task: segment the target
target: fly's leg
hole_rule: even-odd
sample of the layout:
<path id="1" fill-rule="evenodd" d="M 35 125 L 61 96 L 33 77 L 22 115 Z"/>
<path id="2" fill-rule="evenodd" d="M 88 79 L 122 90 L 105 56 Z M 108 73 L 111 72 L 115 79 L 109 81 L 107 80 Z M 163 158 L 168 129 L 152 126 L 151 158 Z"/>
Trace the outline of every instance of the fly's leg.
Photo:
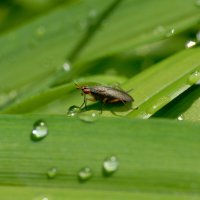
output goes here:
<path id="1" fill-rule="evenodd" d="M 80 107 L 81 108 L 86 108 L 87 106 L 87 100 L 95 102 L 97 100 L 94 98 L 86 98 L 86 95 L 84 94 L 83 93 L 84 97 L 84 101 Z"/>
<path id="2" fill-rule="evenodd" d="M 125 92 L 129 93 L 135 89 L 132 89 L 134 88 L 130 89 L 127 91 Z"/>
<path id="3" fill-rule="evenodd" d="M 80 107 L 82 110 L 83 106 L 86 108 L 87 104 L 87 99 L 85 94 L 83 94 L 84 98 L 84 100 Z"/>

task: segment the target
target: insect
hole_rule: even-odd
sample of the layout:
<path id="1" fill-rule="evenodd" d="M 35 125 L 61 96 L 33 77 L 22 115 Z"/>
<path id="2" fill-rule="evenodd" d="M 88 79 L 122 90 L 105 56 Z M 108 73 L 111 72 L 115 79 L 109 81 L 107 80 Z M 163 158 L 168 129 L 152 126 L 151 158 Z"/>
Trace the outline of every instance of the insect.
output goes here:
<path id="1" fill-rule="evenodd" d="M 87 100 L 94 101 L 100 101 L 100 103 L 105 103 L 103 104 L 112 103 L 120 102 L 124 103 L 133 102 L 134 100 L 128 93 L 122 90 L 107 86 L 81 86 L 76 84 L 76 88 L 82 90 L 84 97 L 84 101 L 82 105 L 80 106 L 81 108 L 85 105 L 86 108 Z M 91 96 L 93 97 L 91 98 L 87 98 L 86 96 L 87 94 Z M 101 113 L 102 111 L 102 106 L 101 108 Z"/>

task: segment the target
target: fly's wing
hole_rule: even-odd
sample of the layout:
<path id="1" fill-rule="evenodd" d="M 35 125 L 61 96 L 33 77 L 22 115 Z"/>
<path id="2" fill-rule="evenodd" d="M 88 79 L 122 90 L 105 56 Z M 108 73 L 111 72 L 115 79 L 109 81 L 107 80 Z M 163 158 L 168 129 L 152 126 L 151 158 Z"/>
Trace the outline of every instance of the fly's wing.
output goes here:
<path id="1" fill-rule="evenodd" d="M 125 92 L 121 90 L 116 89 L 111 87 L 99 86 L 95 86 L 91 88 L 91 92 L 94 97 L 99 100 L 103 100 L 102 101 L 106 98 L 108 103 L 109 102 L 115 102 L 119 101 L 124 102 L 129 102 L 133 101 L 133 98 Z M 114 100 L 116 101 L 113 101 Z"/>

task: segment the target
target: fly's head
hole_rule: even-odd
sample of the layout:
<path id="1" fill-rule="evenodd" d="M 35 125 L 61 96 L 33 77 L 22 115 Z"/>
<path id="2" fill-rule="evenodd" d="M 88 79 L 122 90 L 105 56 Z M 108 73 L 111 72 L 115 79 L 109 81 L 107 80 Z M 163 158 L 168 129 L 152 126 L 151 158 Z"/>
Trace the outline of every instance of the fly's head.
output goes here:
<path id="1" fill-rule="evenodd" d="M 76 88 L 82 90 L 83 93 L 86 94 L 90 94 L 91 92 L 90 87 L 86 86 L 82 86 L 77 84 L 75 84 Z"/>

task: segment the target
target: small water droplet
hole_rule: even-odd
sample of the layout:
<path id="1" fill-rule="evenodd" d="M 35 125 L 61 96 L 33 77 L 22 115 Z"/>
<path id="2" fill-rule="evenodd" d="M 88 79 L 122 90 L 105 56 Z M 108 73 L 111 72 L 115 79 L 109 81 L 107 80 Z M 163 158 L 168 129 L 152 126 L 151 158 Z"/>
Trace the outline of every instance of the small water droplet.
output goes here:
<path id="1" fill-rule="evenodd" d="M 38 196 L 32 199 L 34 200 L 50 200 L 50 198 L 44 195 L 36 195 Z"/>
<path id="2" fill-rule="evenodd" d="M 47 177 L 50 179 L 52 179 L 56 177 L 57 173 L 57 169 L 54 167 L 52 168 L 50 168 L 47 173 Z"/>
<path id="3" fill-rule="evenodd" d="M 92 172 L 91 168 L 87 167 L 83 167 L 85 168 L 80 169 L 78 173 L 78 178 L 80 182 L 84 182 L 88 180 L 92 177 Z"/>
<path id="4" fill-rule="evenodd" d="M 50 200 L 46 197 L 43 197 L 42 200 Z"/>
<path id="5" fill-rule="evenodd" d="M 200 41 L 200 31 L 198 31 L 196 35 L 196 38 L 199 43 Z"/>
<path id="6" fill-rule="evenodd" d="M 180 121 L 184 120 L 184 116 L 182 114 L 178 116 L 177 119 Z"/>
<path id="7" fill-rule="evenodd" d="M 195 84 L 199 84 L 200 80 L 200 72 L 199 71 L 195 71 L 195 72 L 191 74 L 188 78 L 188 83 L 192 85 Z"/>
<path id="8" fill-rule="evenodd" d="M 93 112 L 89 111 L 84 112 L 79 113 L 79 116 L 78 114 L 79 119 L 85 122 L 95 122 L 99 117 L 99 112 L 97 112 L 91 111 Z"/>
<path id="9" fill-rule="evenodd" d="M 31 135 L 31 139 L 34 141 L 38 141 L 42 139 L 47 136 L 48 132 L 48 128 L 46 124 L 43 120 L 39 120 L 35 122 L 33 126 L 33 129 Z"/>
<path id="10" fill-rule="evenodd" d="M 88 17 L 91 18 L 96 18 L 98 13 L 97 12 L 95 9 L 91 9 L 88 14 Z"/>
<path id="11" fill-rule="evenodd" d="M 173 29 L 172 27 L 170 30 L 166 32 L 166 37 L 170 37 L 174 35 L 175 31 L 174 27 Z"/>
<path id="12" fill-rule="evenodd" d="M 195 41 L 189 40 L 191 41 L 187 41 L 185 45 L 186 48 L 190 48 L 194 47 L 197 43 Z"/>
<path id="13" fill-rule="evenodd" d="M 65 62 L 62 67 L 63 67 L 63 68 L 65 72 L 69 72 L 71 69 L 71 64 L 69 62 Z"/>
<path id="14" fill-rule="evenodd" d="M 200 5 L 200 0 L 195 0 L 194 3 L 195 1 L 195 5 L 199 7 Z"/>
<path id="15" fill-rule="evenodd" d="M 46 32 L 46 30 L 44 26 L 39 26 L 36 31 L 36 36 L 39 38 L 45 37 L 44 36 Z"/>
<path id="16" fill-rule="evenodd" d="M 170 102 L 171 99 L 169 97 L 165 96 L 166 97 L 162 97 L 157 100 L 153 105 L 149 107 L 146 111 L 148 114 L 153 114 L 163 107 L 165 105 Z"/>
<path id="17" fill-rule="evenodd" d="M 67 116 L 73 117 L 77 115 L 81 110 L 81 108 L 77 106 L 73 105 L 75 106 L 72 106 L 68 109 L 67 114 Z"/>
<path id="18" fill-rule="evenodd" d="M 98 13 L 95 9 L 91 9 L 93 10 L 90 10 L 86 19 L 81 21 L 79 24 L 80 30 L 83 31 L 90 29 L 91 27 L 95 25 L 96 21 L 96 16 L 97 18 Z"/>
<path id="19" fill-rule="evenodd" d="M 111 156 L 107 158 L 103 161 L 103 175 L 105 176 L 109 176 L 115 172 L 116 172 L 119 166 L 119 164 L 118 160 L 116 156 Z"/>
<path id="20" fill-rule="evenodd" d="M 152 32 L 156 35 L 165 35 L 166 34 L 166 30 L 165 27 L 161 26 L 160 26 L 156 27 L 156 29 Z"/>

